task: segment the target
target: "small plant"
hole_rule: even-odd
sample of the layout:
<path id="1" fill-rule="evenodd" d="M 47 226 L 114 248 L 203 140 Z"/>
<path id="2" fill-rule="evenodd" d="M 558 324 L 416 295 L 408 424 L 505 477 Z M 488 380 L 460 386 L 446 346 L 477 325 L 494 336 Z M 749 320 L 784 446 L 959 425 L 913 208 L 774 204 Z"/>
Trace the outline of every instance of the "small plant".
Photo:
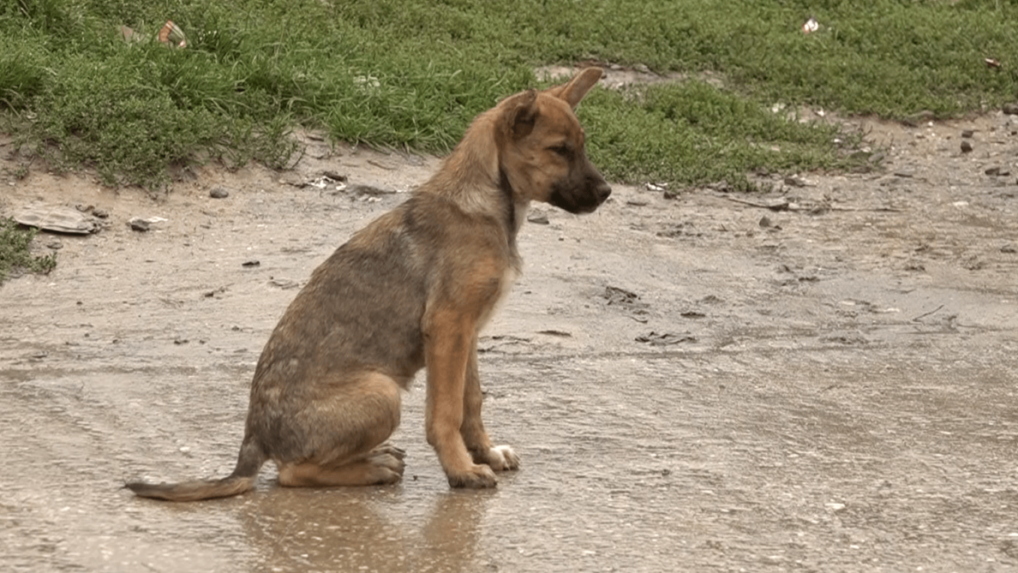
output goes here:
<path id="1" fill-rule="evenodd" d="M 11 272 L 22 270 L 35 273 L 47 274 L 56 267 L 56 253 L 40 256 L 31 256 L 29 246 L 37 233 L 36 229 L 22 230 L 13 219 L 5 218 L 0 218 L 0 283 L 4 282 Z"/>
<path id="2" fill-rule="evenodd" d="M 13 168 L 4 168 L 3 172 L 10 177 L 18 181 L 25 179 L 29 173 L 29 164 L 25 163 L 21 163 Z"/>

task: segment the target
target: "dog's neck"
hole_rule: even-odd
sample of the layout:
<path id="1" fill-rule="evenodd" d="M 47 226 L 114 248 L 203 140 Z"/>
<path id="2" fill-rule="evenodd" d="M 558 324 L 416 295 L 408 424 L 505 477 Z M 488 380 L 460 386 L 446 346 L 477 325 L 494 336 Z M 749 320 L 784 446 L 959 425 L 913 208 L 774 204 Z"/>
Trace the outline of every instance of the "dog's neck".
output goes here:
<path id="1" fill-rule="evenodd" d="M 512 251 L 516 253 L 516 237 L 521 226 L 526 217 L 529 201 L 519 200 L 519 196 L 513 189 L 508 177 L 501 168 L 497 144 L 491 136 L 493 117 L 491 113 L 478 117 L 465 134 L 462 141 L 445 160 L 445 166 L 420 189 L 447 197 L 468 213 L 491 217 L 503 225 Z"/>
<path id="2" fill-rule="evenodd" d="M 504 170 L 500 166 L 499 171 L 498 188 L 501 194 L 502 204 L 505 211 L 504 215 L 509 233 L 510 244 L 515 248 L 516 236 L 525 219 L 529 205 L 529 201 L 521 201 L 517 200 L 518 194 L 514 192 L 510 181 Z"/>

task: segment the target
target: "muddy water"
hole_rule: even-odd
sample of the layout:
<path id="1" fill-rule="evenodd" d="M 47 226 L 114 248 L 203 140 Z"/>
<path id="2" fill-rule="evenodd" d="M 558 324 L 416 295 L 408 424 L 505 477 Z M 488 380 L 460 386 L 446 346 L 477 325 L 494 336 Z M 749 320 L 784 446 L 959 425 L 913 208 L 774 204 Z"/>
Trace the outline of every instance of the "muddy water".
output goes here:
<path id="1" fill-rule="evenodd" d="M 419 381 L 405 398 L 403 424 L 393 442 L 409 451 L 405 479 L 391 488 L 282 490 L 267 465 L 254 492 L 236 499 L 174 505 L 133 498 L 121 485 L 128 479 L 168 480 L 223 475 L 233 468 L 255 361 L 274 323 L 314 267 L 354 230 L 403 199 L 399 193 L 375 201 L 282 184 L 277 175 L 254 168 L 234 173 L 206 170 L 161 201 L 100 190 L 86 179 L 67 180 L 36 173 L 6 190 L 1 209 L 36 200 L 96 205 L 110 211 L 111 226 L 91 237 L 63 239 L 55 273 L 13 280 L 0 287 L 0 567 L 6 571 L 949 571 L 1018 570 L 1018 398 L 1018 256 L 1001 248 L 1018 241 L 1014 225 L 1018 188 L 980 175 L 995 156 L 938 156 L 934 135 L 889 156 L 890 167 L 907 166 L 923 178 L 883 174 L 811 178 L 811 186 L 788 191 L 801 210 L 772 213 L 705 191 L 667 202 L 657 194 L 620 186 L 600 213 L 581 218 L 541 207 L 551 224 L 529 224 L 520 237 L 526 273 L 480 343 L 486 421 L 495 440 L 515 446 L 524 464 L 490 492 L 451 491 L 423 435 L 423 388 Z M 298 173 L 311 178 L 325 165 L 350 173 L 351 180 L 406 190 L 435 164 L 347 150 L 338 156 L 310 154 Z M 132 216 L 165 216 L 149 234 L 130 231 L 124 222 Z M 225 201 L 206 198 L 213 184 L 234 191 Z"/>

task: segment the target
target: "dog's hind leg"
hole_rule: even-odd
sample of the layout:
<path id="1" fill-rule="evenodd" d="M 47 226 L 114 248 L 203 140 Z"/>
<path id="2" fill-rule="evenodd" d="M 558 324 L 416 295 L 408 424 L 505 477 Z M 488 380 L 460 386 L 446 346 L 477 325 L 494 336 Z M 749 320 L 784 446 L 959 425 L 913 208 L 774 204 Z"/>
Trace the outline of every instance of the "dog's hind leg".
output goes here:
<path id="1" fill-rule="evenodd" d="M 494 471 L 515 470 L 519 468 L 520 460 L 511 447 L 505 445 L 493 446 L 492 442 L 485 429 L 481 414 L 483 397 L 481 389 L 477 357 L 477 338 L 474 336 L 467 368 L 464 392 L 463 411 L 463 421 L 461 427 L 461 434 L 474 462 L 478 464 L 486 464 Z"/>
<path id="2" fill-rule="evenodd" d="M 315 411 L 308 416 L 315 427 L 305 428 L 313 443 L 309 445 L 314 454 L 308 459 L 279 462 L 279 481 L 281 485 L 291 487 L 317 487 L 391 484 L 400 480 L 404 470 L 404 451 L 385 442 L 398 425 L 400 416 L 400 388 L 391 378 L 379 373 L 372 373 L 346 390 L 316 404 Z"/>
<path id="3" fill-rule="evenodd" d="M 342 486 L 381 485 L 396 483 L 401 479 L 404 471 L 403 453 L 391 453 L 383 448 L 379 448 L 358 459 L 341 461 L 326 465 L 321 465 L 311 462 L 281 466 L 279 473 L 279 481 L 281 485 L 289 487 L 319 487 Z"/>

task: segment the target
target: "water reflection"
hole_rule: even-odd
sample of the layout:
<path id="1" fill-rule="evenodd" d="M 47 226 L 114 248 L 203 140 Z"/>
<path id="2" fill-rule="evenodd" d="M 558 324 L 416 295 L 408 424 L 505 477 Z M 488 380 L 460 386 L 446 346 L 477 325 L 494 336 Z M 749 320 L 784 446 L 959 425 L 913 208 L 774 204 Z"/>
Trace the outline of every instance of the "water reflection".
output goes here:
<path id="1" fill-rule="evenodd" d="M 257 556 L 257 569 L 264 571 L 406 571 L 457 572 L 476 571 L 481 568 L 477 552 L 480 526 L 491 499 L 490 492 L 447 491 L 437 495 L 429 511 L 427 499 L 406 500 L 405 489 L 397 488 L 366 488 L 323 490 L 276 488 L 251 494 L 235 511 L 242 523 L 248 545 Z"/>

